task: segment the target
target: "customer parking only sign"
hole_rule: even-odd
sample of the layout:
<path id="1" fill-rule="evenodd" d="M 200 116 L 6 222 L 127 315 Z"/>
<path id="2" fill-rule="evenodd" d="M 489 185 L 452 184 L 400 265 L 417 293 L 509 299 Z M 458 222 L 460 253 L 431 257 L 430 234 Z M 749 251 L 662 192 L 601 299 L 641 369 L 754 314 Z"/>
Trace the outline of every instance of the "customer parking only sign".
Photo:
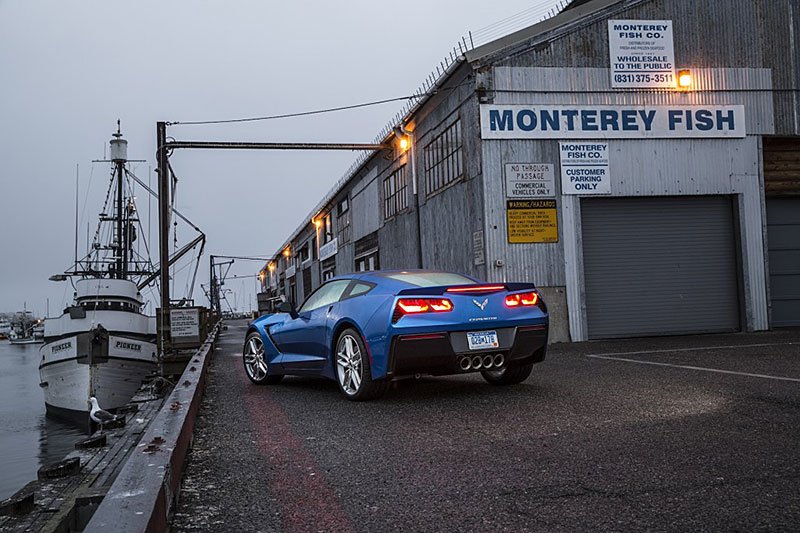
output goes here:
<path id="1" fill-rule="evenodd" d="M 611 194 L 609 171 L 608 143 L 597 141 L 591 142 L 560 142 L 560 157 L 563 194 L 577 194 L 588 195 Z"/>

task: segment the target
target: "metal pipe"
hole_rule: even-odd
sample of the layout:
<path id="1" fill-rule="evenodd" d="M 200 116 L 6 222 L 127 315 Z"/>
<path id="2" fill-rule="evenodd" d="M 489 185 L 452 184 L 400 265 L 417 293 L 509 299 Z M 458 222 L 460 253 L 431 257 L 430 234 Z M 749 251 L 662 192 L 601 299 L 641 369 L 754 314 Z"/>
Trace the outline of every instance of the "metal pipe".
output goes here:
<path id="1" fill-rule="evenodd" d="M 505 358 L 503 354 L 498 354 L 494 356 L 493 363 L 494 367 L 498 368 L 503 366 L 504 362 L 505 362 Z"/>
<path id="2" fill-rule="evenodd" d="M 471 369 L 471 362 L 470 357 L 466 356 L 460 358 L 458 363 L 461 370 L 463 371 L 467 371 Z"/>
<path id="3" fill-rule="evenodd" d="M 483 357 L 483 364 L 484 368 L 491 368 L 491 367 L 493 363 L 493 356 L 489 354 L 488 354 Z"/>
<path id="4" fill-rule="evenodd" d="M 248 142 L 221 142 L 199 141 L 175 141 L 166 142 L 164 145 L 166 149 L 184 148 L 187 149 L 248 149 L 283 150 L 347 150 L 354 151 L 359 150 L 378 151 L 391 148 L 391 145 L 381 144 L 359 143 L 270 143 Z"/>
<path id="5" fill-rule="evenodd" d="M 482 358 L 480 355 L 476 355 L 472 357 L 471 362 L 472 367 L 477 370 L 481 368 L 482 366 Z"/>

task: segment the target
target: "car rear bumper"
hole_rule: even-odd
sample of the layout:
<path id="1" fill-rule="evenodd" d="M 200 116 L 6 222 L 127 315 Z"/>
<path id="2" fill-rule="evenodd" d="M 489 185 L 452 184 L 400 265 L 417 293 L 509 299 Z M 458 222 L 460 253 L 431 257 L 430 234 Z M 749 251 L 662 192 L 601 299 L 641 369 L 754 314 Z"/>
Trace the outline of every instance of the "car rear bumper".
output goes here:
<path id="1" fill-rule="evenodd" d="M 465 356 L 479 356 L 502 354 L 505 361 L 503 366 L 515 366 L 542 362 L 545 358 L 548 335 L 548 325 L 530 325 L 496 329 L 500 346 L 492 349 L 469 350 L 466 344 L 466 332 L 437 332 L 421 334 L 404 334 L 395 336 L 392 340 L 391 344 L 387 377 L 421 374 L 441 375 L 473 372 L 480 369 L 463 370 L 458 361 Z"/>

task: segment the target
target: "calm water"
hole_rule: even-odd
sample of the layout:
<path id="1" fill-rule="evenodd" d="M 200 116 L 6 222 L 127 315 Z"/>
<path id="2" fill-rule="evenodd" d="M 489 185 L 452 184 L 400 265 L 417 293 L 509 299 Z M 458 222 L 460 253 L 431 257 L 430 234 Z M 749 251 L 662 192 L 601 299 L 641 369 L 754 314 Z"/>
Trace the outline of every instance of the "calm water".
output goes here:
<path id="1" fill-rule="evenodd" d="M 59 460 L 74 449 L 74 443 L 86 436 L 81 430 L 69 425 L 46 417 L 42 391 L 38 385 L 39 381 L 38 366 L 40 344 L 28 345 L 11 345 L 8 341 L 0 340 L 0 500 L 7 498 L 28 482 L 36 479 L 37 471 L 40 466 Z"/>

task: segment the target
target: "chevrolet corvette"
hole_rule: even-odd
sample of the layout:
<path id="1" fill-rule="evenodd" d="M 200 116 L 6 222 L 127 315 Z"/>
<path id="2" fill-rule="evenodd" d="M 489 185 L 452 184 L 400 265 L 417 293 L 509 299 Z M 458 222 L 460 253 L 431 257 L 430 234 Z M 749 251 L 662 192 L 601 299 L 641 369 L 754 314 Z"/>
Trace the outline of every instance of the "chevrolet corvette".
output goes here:
<path id="1" fill-rule="evenodd" d="M 341 393 L 350 400 L 366 400 L 380 397 L 393 379 L 421 375 L 447 375 L 480 372 L 485 381 L 494 385 L 519 384 L 530 376 L 534 364 L 544 361 L 548 334 L 547 308 L 535 286 L 529 283 L 484 283 L 464 275 L 442 271 L 412 270 L 408 271 L 371 271 L 333 278 L 314 291 L 298 309 L 290 301 L 280 304 L 278 313 L 261 316 L 250 324 L 243 347 L 243 360 L 247 376 L 254 384 L 277 384 L 286 375 L 322 376 L 336 381 Z"/>

